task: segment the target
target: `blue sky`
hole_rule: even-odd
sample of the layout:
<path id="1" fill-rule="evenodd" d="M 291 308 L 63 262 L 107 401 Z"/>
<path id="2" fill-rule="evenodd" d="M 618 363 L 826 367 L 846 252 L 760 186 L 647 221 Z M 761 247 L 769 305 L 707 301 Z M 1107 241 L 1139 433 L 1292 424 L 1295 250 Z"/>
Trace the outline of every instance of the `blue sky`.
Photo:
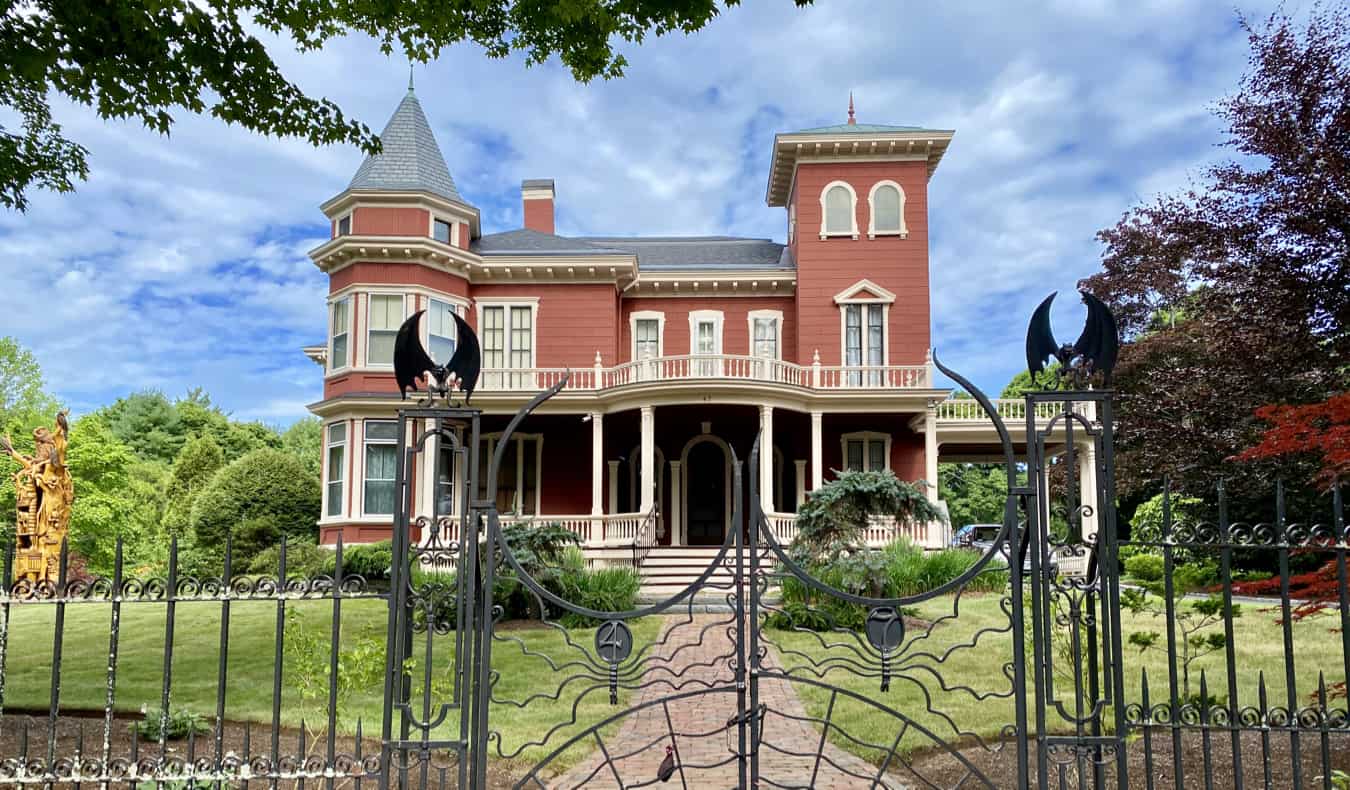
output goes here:
<path id="1" fill-rule="evenodd" d="M 627 52 L 631 64 L 625 80 L 579 85 L 556 62 L 528 69 L 517 59 L 489 60 L 472 46 L 457 47 L 416 71 L 417 91 L 462 194 L 480 208 L 487 233 L 520 226 L 519 180 L 549 176 L 557 181 L 560 234 L 734 234 L 784 239 L 785 216 L 763 202 L 773 132 L 844 121 L 849 90 L 855 93 L 859 121 L 956 129 L 955 140 L 929 187 L 934 343 L 943 359 L 994 392 L 1022 367 L 1022 337 L 1032 307 L 1051 290 L 1071 292 L 1076 281 L 1097 269 L 1101 250 L 1093 235 L 1133 204 L 1182 187 L 1206 164 L 1226 155 L 1211 105 L 1234 88 L 1247 60 L 1247 45 L 1230 3 L 1086 0 L 1004 4 L 826 0 L 801 11 L 785 0 L 761 1 L 730 10 L 700 35 L 658 38 Z M 199 384 L 237 416 L 286 425 L 321 395 L 320 372 L 298 349 L 323 338 L 325 280 L 304 254 L 327 235 L 318 204 L 343 189 L 363 157 L 353 147 L 314 148 L 300 141 L 267 138 L 181 111 L 169 138 L 58 101 L 56 119 L 90 151 L 92 177 L 72 195 L 34 194 L 28 214 L 0 213 L 0 258 L 6 282 L 0 328 L 39 354 L 52 392 L 83 412 L 131 391 L 155 387 L 174 397 Z M 378 131 L 406 89 L 407 63 L 381 55 L 373 41 L 355 36 L 303 55 L 283 41 L 269 42 L 284 71 L 311 95 L 325 95 Z M 1076 335 L 1082 308 L 1072 297 L 1060 299 L 1054 317 L 1062 335 Z M 1242 2 L 1243 11 L 1262 19 L 1269 9 Z"/>

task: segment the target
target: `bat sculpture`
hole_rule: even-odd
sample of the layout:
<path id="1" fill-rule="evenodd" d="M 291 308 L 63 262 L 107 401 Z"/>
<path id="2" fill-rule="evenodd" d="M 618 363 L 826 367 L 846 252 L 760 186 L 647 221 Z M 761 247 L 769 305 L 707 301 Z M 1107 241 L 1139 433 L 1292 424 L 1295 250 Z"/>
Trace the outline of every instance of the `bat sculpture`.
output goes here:
<path id="1" fill-rule="evenodd" d="M 476 335 L 472 329 L 459 315 L 452 313 L 457 327 L 457 342 L 455 351 L 444 365 L 438 365 L 427 352 L 421 343 L 419 330 L 420 318 L 425 311 L 418 311 L 404 322 L 396 335 L 393 356 L 395 375 L 402 397 L 406 399 L 408 390 L 419 390 L 419 381 L 424 381 L 429 396 L 427 406 L 438 396 L 448 399 L 455 386 L 464 392 L 464 404 L 468 405 L 481 371 L 481 351 Z"/>
<path id="2" fill-rule="evenodd" d="M 1046 360 L 1052 357 L 1060 362 L 1059 377 L 1061 381 L 1069 377 L 1076 387 L 1085 387 L 1094 375 L 1101 372 L 1104 386 L 1109 385 L 1119 348 L 1118 330 L 1114 317 L 1106 305 L 1090 293 L 1084 291 L 1081 295 L 1088 311 L 1085 326 L 1077 341 L 1071 345 L 1060 345 L 1056 340 L 1050 327 L 1050 307 L 1057 293 L 1050 294 L 1036 309 L 1029 324 L 1026 340 L 1026 353 L 1028 369 L 1034 378 L 1044 370 Z"/>

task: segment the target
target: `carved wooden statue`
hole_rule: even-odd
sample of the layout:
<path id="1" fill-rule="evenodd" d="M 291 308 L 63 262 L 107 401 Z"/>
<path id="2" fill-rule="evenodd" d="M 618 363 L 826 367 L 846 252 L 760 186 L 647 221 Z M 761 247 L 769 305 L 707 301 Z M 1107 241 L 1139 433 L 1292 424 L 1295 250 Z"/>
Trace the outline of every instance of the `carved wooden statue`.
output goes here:
<path id="1" fill-rule="evenodd" d="M 8 436 L 0 438 L 0 448 L 20 465 L 13 478 L 17 501 L 15 566 L 13 577 L 38 582 L 58 582 L 61 547 L 68 533 L 74 492 L 73 483 L 67 464 L 68 410 L 57 414 L 54 431 L 41 426 L 33 431 L 35 448 L 32 456 L 26 456 L 15 450 Z"/>

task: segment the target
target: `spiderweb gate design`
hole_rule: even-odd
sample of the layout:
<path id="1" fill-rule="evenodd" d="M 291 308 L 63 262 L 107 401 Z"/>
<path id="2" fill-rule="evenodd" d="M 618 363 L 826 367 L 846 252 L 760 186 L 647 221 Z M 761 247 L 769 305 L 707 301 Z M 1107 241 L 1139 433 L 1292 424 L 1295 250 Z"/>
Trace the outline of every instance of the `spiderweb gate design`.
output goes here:
<path id="1" fill-rule="evenodd" d="M 627 611 L 603 611 L 566 579 L 587 561 L 577 552 L 542 558 L 513 543 L 512 517 L 497 510 L 496 479 L 512 434 L 567 381 L 536 396 L 509 421 L 489 457 L 479 458 L 481 414 L 469 408 L 413 408 L 400 411 L 390 589 L 384 591 L 348 569 L 339 543 L 330 574 L 296 576 L 283 543 L 274 573 L 245 572 L 227 543 L 218 576 L 183 574 L 174 544 L 164 577 L 127 572 L 120 542 L 110 577 L 75 576 L 64 546 L 56 583 L 14 580 L 9 546 L 0 593 L 0 785 L 129 787 L 148 782 L 240 787 L 335 788 L 650 787 L 1128 788 L 1332 788 L 1337 771 L 1350 771 L 1350 722 L 1343 689 L 1350 674 L 1350 544 L 1339 490 L 1330 494 L 1330 520 L 1293 518 L 1278 486 L 1269 523 L 1233 522 L 1220 486 L 1215 519 L 1164 509 L 1158 530 L 1127 536 L 1116 523 L 1111 394 L 1097 391 L 1028 394 L 1023 457 L 991 402 L 959 374 L 935 363 L 978 401 L 1000 436 L 1008 487 L 1001 534 L 944 581 L 877 597 L 842 584 L 837 569 L 805 567 L 760 505 L 755 475 L 760 447 L 733 448 L 733 527 L 697 579 L 682 591 Z M 352 669 L 340 648 L 352 627 L 345 614 L 364 607 L 381 617 L 383 664 L 378 723 L 344 713 L 339 688 Z M 164 635 L 154 689 L 158 735 L 128 737 L 123 676 L 145 668 L 126 665 L 127 624 L 144 618 Z M 296 609 L 321 607 L 315 625 L 331 634 L 309 675 L 320 675 L 317 729 L 288 707 L 304 671 L 285 660 Z M 1141 589 L 1119 578 L 1122 554 L 1156 554 L 1162 568 L 1152 637 L 1140 630 Z M 183 684 L 204 682 L 215 696 L 206 733 L 170 743 L 167 733 Z M 414 516 L 412 478 L 432 465 L 455 515 Z M 105 658 L 93 671 L 103 709 L 70 717 L 65 694 L 91 676 L 70 677 L 71 664 Z M 180 665 L 180 654 L 202 655 L 202 645 L 175 637 L 202 617 L 218 618 L 219 637 L 209 662 Z M 241 676 L 266 687 L 270 721 L 233 719 Z M 1176 580 L 1199 558 L 1213 561 L 1217 577 L 1203 594 L 1186 596 Z M 1276 568 L 1268 580 L 1239 589 L 1237 568 L 1257 557 Z M 510 596 L 526 596 L 540 625 L 525 628 L 505 618 Z M 262 644 L 231 623 L 232 616 L 274 634 Z M 83 655 L 65 648 L 92 633 L 99 647 Z M 239 656 L 244 638 L 271 654 Z M 1089 470 L 1096 486 L 1080 485 L 1079 468 Z"/>

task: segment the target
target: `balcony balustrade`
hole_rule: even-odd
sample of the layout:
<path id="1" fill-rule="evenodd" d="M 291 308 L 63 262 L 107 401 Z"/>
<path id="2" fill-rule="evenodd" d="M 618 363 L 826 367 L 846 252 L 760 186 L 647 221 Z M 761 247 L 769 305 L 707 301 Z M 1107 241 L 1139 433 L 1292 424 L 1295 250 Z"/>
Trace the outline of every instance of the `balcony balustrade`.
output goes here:
<path id="1" fill-rule="evenodd" d="M 718 354 L 665 356 L 623 363 L 613 367 L 572 368 L 568 389 L 574 391 L 600 391 L 641 384 L 697 381 L 702 382 L 755 382 L 823 390 L 871 390 L 924 389 L 932 387 L 932 370 L 928 365 L 878 366 L 826 366 L 818 364 L 802 365 L 785 361 L 751 356 Z M 478 386 L 478 391 L 537 391 L 555 385 L 568 369 L 553 368 L 483 369 Z"/>

